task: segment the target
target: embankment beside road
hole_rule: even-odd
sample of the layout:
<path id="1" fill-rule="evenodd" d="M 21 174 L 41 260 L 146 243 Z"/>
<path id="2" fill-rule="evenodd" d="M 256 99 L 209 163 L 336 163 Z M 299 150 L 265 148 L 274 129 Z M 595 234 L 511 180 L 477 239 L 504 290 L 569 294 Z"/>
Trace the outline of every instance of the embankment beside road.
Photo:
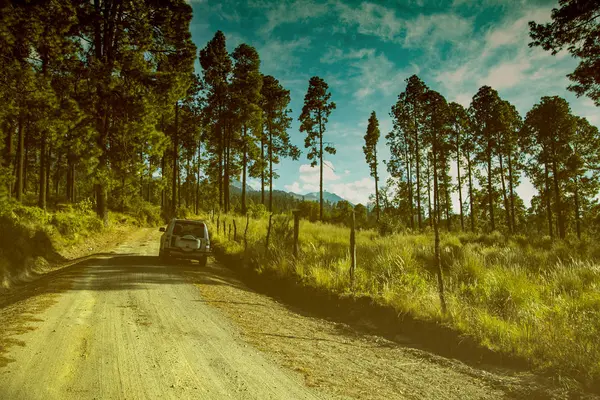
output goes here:
<path id="1" fill-rule="evenodd" d="M 84 202 L 73 205 L 64 206 L 60 211 L 45 211 L 35 207 L 30 207 L 15 203 L 4 203 L 0 208 L 0 295 L 11 291 L 21 283 L 32 281 L 45 273 L 57 269 L 75 259 L 99 252 L 117 243 L 140 226 L 157 225 L 160 221 L 160 214 L 156 211 L 156 217 L 144 215 L 135 216 L 110 212 L 110 227 L 104 227 L 102 221 L 95 215 L 89 202 Z"/>

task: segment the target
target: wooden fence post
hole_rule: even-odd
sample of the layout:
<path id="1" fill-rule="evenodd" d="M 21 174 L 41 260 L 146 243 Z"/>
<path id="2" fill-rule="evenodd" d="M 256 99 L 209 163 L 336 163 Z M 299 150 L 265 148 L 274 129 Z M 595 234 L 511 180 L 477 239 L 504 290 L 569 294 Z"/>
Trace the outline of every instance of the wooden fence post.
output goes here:
<path id="1" fill-rule="evenodd" d="M 350 274 L 351 288 L 355 287 L 354 286 L 354 282 L 356 265 L 356 244 L 355 221 L 355 213 L 353 209 L 352 213 L 351 222 L 350 245 L 350 253 L 351 259 Z"/>
<path id="2" fill-rule="evenodd" d="M 219 234 L 220 226 L 220 213 L 217 217 L 217 222 L 216 226 L 217 230 L 217 234 Z"/>
<path id="3" fill-rule="evenodd" d="M 295 210 L 293 211 L 294 221 L 294 235 L 293 250 L 293 254 L 294 258 L 298 258 L 299 252 L 299 222 L 300 218 L 299 214 L 299 210 Z"/>
<path id="4" fill-rule="evenodd" d="M 233 238 L 234 238 L 233 240 L 237 242 L 237 227 L 235 217 L 233 220 L 233 226 L 234 234 Z"/>
<path id="5" fill-rule="evenodd" d="M 228 235 L 228 240 L 231 241 L 231 236 L 232 226 L 230 222 L 229 226 Z"/>
<path id="6" fill-rule="evenodd" d="M 223 227 L 223 234 L 225 237 L 226 233 L 226 222 L 224 218 L 222 225 Z"/>
<path id="7" fill-rule="evenodd" d="M 272 215 L 274 214 L 270 214 L 269 219 L 268 229 L 267 231 L 265 248 L 268 252 L 269 246 L 269 241 L 271 229 L 272 223 Z"/>

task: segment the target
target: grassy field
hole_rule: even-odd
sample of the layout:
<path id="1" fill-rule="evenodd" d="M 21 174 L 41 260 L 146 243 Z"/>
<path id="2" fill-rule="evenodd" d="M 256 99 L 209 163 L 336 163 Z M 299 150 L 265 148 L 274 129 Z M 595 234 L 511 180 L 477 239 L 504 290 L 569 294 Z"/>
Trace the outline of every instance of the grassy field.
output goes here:
<path id="1" fill-rule="evenodd" d="M 600 246 L 590 241 L 574 242 L 551 242 L 548 238 L 531 239 L 519 236 L 508 239 L 501 235 L 447 234 L 442 237 L 442 258 L 448 308 L 448 314 L 442 316 L 433 261 L 433 234 L 399 234 L 382 237 L 373 231 L 357 232 L 357 267 L 354 290 L 350 289 L 349 268 L 349 229 L 340 226 L 300 221 L 300 254 L 297 260 L 292 257 L 293 221 L 284 216 L 274 216 L 269 251 L 264 251 L 268 218 L 250 218 L 247 239 L 246 261 L 259 269 L 268 269 L 284 276 L 297 276 L 307 284 L 335 292 L 370 296 L 377 302 L 389 305 L 418 319 L 439 321 L 474 339 L 483 346 L 502 353 L 528 359 L 534 369 L 569 379 L 575 379 L 587 385 L 596 385 L 600 380 Z M 211 230 L 213 237 L 227 254 L 244 255 L 243 237 L 246 221 L 244 217 L 236 217 L 238 241 L 229 240 L 229 234 L 222 231 L 222 220 L 228 227 L 234 217 L 220 215 L 221 231 L 216 233 L 216 217 Z"/>

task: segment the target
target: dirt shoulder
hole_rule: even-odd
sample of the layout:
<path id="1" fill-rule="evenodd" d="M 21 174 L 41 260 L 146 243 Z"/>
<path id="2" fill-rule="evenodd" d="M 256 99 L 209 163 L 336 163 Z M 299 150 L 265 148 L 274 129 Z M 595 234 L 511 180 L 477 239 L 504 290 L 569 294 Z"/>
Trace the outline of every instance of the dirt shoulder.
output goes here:
<path id="1" fill-rule="evenodd" d="M 318 388 L 337 398 L 372 399 L 396 398 L 419 399 L 441 399 L 556 398 L 598 398 L 593 395 L 582 395 L 554 385 L 548 380 L 526 372 L 520 372 L 488 365 L 470 366 L 458 360 L 444 357 L 422 349 L 418 343 L 409 338 L 397 337 L 392 341 L 375 334 L 366 334 L 364 329 L 335 321 L 317 317 L 301 308 L 287 305 L 275 298 L 249 290 L 241 283 L 233 286 L 198 285 L 206 301 L 220 309 L 237 324 L 246 340 L 266 353 L 278 363 L 303 374 L 307 385 Z M 238 273 L 217 264 L 211 266 L 213 274 L 235 280 Z M 249 278 L 246 274 L 243 279 L 248 283 Z"/>

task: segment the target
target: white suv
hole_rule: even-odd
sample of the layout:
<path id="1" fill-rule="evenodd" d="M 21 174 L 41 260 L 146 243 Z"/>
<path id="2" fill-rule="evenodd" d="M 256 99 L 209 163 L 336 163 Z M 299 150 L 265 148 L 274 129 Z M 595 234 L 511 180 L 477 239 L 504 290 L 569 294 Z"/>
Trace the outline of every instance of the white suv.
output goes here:
<path id="1" fill-rule="evenodd" d="M 164 233 L 161 237 L 159 256 L 162 260 L 166 260 L 170 258 L 178 258 L 198 260 L 203 267 L 207 262 L 207 258 L 210 253 L 210 241 L 207 226 L 203 221 L 180 219 L 172 219 L 166 229 L 162 226 L 159 230 Z"/>

